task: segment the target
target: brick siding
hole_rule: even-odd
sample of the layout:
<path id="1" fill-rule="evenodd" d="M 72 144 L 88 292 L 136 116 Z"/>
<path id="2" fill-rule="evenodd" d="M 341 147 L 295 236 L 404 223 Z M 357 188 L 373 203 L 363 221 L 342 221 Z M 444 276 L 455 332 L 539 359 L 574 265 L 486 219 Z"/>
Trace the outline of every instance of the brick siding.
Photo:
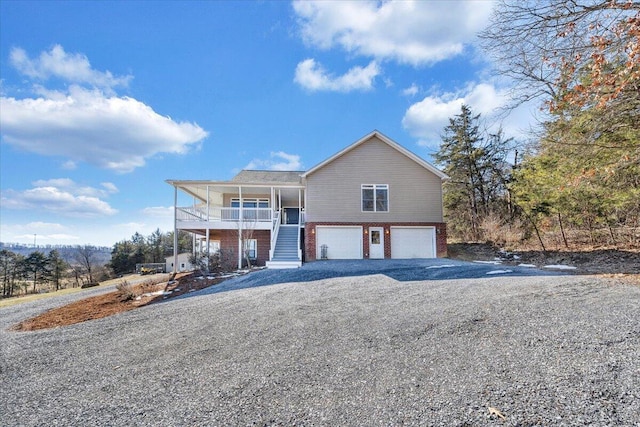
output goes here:
<path id="1" fill-rule="evenodd" d="M 238 230 L 221 230 L 219 235 L 221 251 L 227 262 L 234 264 L 237 268 L 238 248 Z M 257 240 L 257 259 L 253 263 L 257 266 L 264 266 L 269 259 L 270 241 L 270 230 L 254 230 L 253 233 L 252 238 Z"/>
<path id="2" fill-rule="evenodd" d="M 391 258 L 391 241 L 389 232 L 391 227 L 402 226 L 431 226 L 436 227 L 436 251 L 437 257 L 447 257 L 447 236 L 445 223 L 419 222 L 385 222 L 381 223 L 375 222 L 354 223 L 340 222 L 315 222 L 311 223 L 307 222 L 305 225 L 305 261 L 314 261 L 317 259 L 316 248 L 316 236 L 314 231 L 316 226 L 357 226 L 363 228 L 362 241 L 363 254 L 365 259 L 369 257 L 369 236 L 363 232 L 371 227 L 380 227 L 384 228 L 384 258 Z"/>

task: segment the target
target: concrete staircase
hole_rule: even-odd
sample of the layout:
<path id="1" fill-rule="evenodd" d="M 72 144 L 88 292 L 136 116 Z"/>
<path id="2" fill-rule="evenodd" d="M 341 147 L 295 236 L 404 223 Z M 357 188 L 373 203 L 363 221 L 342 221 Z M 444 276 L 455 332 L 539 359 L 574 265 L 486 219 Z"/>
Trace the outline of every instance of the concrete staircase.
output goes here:
<path id="1" fill-rule="evenodd" d="M 299 245 L 298 238 L 298 225 L 280 225 L 273 256 L 271 260 L 266 263 L 267 268 L 296 268 L 302 266 L 302 261 L 298 254 Z"/>

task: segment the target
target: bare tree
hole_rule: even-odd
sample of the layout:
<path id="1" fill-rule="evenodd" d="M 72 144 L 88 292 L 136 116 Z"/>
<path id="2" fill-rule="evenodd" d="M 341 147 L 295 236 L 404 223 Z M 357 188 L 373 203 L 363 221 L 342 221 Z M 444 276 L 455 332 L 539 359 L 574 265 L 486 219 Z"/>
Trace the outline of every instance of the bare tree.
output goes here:
<path id="1" fill-rule="evenodd" d="M 501 0 L 495 7 L 489 26 L 480 35 L 482 45 L 492 58 L 497 72 L 500 76 L 507 77 L 514 82 L 512 97 L 515 105 L 531 100 L 543 98 L 552 112 L 567 103 L 576 106 L 592 105 L 602 107 L 624 96 L 640 97 L 640 2 L 627 0 L 552 0 L 543 2 L 536 0 Z"/>
<path id="2" fill-rule="evenodd" d="M 244 217 L 240 220 L 237 221 L 236 233 L 242 253 L 241 256 L 246 263 L 248 268 L 251 268 L 251 253 L 250 242 L 253 238 L 255 228 L 257 220 L 254 216 L 249 215 L 249 217 Z"/>
<path id="3" fill-rule="evenodd" d="M 79 268 L 76 272 L 76 280 L 78 277 L 78 272 L 82 275 L 86 276 L 86 283 L 94 283 L 94 271 L 97 265 L 96 262 L 97 249 L 93 246 L 87 245 L 79 246 L 76 251 L 73 258 Z"/>

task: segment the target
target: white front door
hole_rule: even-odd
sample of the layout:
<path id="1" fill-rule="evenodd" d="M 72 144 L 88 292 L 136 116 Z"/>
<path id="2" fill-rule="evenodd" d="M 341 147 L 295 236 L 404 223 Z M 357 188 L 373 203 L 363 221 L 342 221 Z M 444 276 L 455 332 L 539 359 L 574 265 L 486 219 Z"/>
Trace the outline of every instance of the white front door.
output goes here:
<path id="1" fill-rule="evenodd" d="M 384 229 L 381 227 L 369 227 L 369 250 L 371 259 L 384 259 Z"/>

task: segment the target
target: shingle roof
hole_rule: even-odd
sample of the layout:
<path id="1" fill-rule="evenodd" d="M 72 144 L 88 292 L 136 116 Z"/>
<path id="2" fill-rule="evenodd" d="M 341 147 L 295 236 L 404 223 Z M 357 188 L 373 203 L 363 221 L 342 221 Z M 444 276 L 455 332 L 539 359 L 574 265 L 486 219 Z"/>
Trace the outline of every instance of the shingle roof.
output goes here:
<path id="1" fill-rule="evenodd" d="M 277 171 L 255 170 L 242 170 L 234 177 L 229 181 L 236 183 L 276 183 L 301 184 L 301 176 L 305 171 Z"/>

